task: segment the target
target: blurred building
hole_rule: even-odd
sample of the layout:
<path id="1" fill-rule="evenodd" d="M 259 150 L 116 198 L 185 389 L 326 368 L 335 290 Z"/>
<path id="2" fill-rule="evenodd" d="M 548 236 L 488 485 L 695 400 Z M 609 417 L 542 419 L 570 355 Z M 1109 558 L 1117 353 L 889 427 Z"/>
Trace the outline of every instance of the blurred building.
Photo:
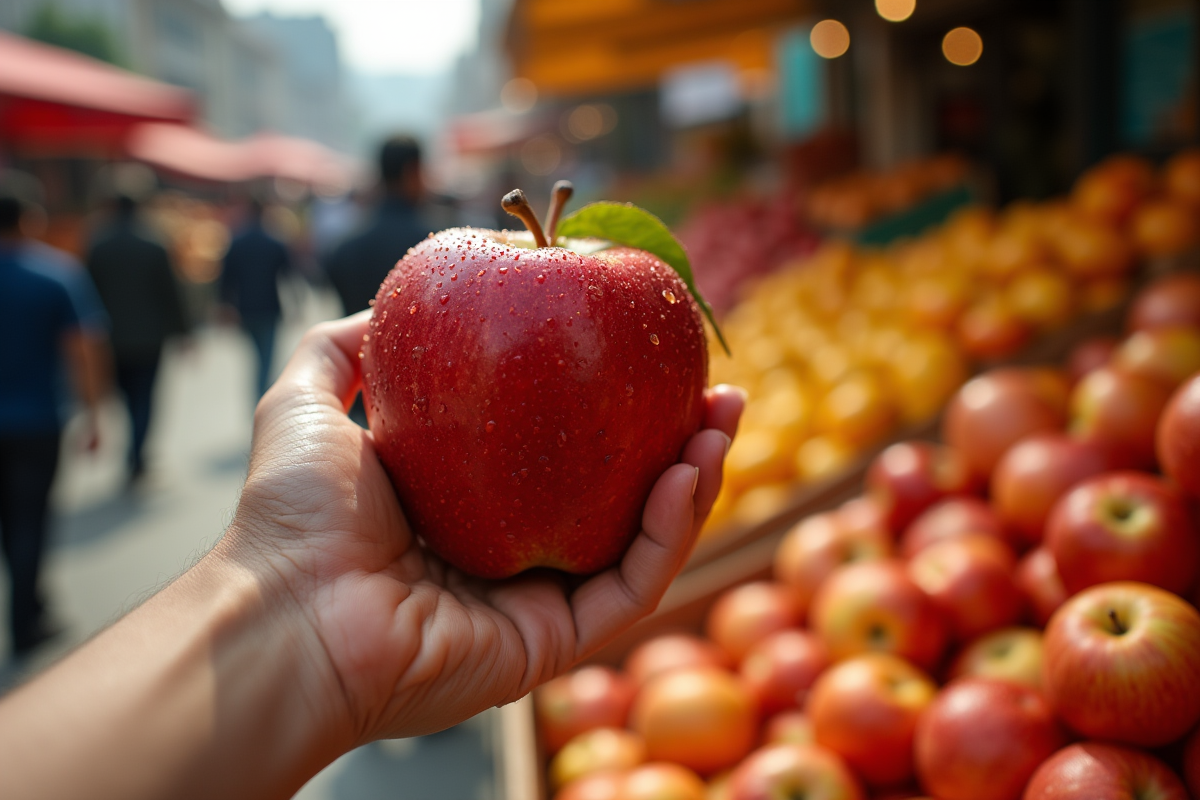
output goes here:
<path id="1" fill-rule="evenodd" d="M 143 74 L 193 91 L 204 122 L 218 135 L 236 139 L 265 129 L 312 139 L 345 151 L 352 145 L 353 119 L 334 34 L 320 17 L 282 19 L 264 15 L 243 21 L 230 16 L 219 0 L 7 0 L 0 4 L 0 28 L 24 35 L 52 20 L 67 35 L 73 27 L 105 31 L 113 43 L 113 62 Z"/>

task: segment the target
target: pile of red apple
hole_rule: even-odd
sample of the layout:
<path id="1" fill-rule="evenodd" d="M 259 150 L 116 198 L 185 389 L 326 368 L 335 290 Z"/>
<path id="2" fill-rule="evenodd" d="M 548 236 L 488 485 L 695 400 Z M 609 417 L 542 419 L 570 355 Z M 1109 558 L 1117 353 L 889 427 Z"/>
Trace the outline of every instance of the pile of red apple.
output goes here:
<path id="1" fill-rule="evenodd" d="M 983 374 L 963 386 L 945 412 L 942 444 L 907 441 L 884 450 L 868 471 L 865 494 L 834 510 L 805 518 L 787 533 L 774 558 L 774 580 L 741 585 L 720 594 L 708 614 L 704 638 L 684 633 L 661 635 L 635 647 L 620 669 L 586 666 L 541 688 L 537 698 L 538 723 L 557 800 L 835 800 L 927 798 L 934 800 L 1183 800 L 1200 797 L 1200 460 L 1200 275 L 1183 274 L 1158 280 L 1135 300 L 1124 340 L 1090 340 L 1076 349 L 1065 368 L 1006 368 Z"/>

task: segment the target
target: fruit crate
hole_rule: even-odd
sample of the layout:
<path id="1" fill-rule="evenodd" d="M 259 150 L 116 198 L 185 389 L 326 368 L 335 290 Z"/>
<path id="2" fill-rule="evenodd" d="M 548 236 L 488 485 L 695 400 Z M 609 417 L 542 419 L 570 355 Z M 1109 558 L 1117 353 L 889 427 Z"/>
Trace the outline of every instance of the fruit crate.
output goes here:
<path id="1" fill-rule="evenodd" d="M 809 515 L 834 508 L 860 492 L 867 467 L 878 453 L 897 440 L 936 438 L 940 420 L 935 419 L 921 425 L 904 429 L 862 456 L 835 477 L 813 484 L 799 485 L 782 511 L 753 525 L 716 531 L 702 539 L 679 577 L 671 585 L 656 611 L 590 658 L 590 662 L 617 665 L 637 643 L 656 634 L 677 631 L 699 633 L 708 608 L 725 589 L 752 580 L 770 577 L 773 554 L 787 530 L 796 522 Z M 505 800 L 548 799 L 546 780 L 547 759 L 537 740 L 532 695 L 500 709 L 500 782 Z M 1071 326 L 1040 339 L 1016 358 L 980 366 L 980 371 L 994 367 L 1062 363 L 1075 346 L 1090 337 L 1120 333 L 1128 304 L 1075 320 Z M 1147 277 L 1182 268 L 1179 262 L 1150 265 L 1145 272 Z M 1190 263 L 1182 267 L 1195 269 Z"/>

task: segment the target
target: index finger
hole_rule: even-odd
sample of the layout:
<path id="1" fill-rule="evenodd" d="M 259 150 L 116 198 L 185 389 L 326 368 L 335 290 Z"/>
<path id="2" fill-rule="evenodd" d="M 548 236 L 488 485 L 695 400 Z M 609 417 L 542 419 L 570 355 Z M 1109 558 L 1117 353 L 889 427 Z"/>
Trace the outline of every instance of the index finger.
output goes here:
<path id="1" fill-rule="evenodd" d="M 343 411 L 348 408 L 361 386 L 361 370 L 359 366 L 359 354 L 368 332 L 371 313 L 368 309 L 345 318 L 316 325 L 307 332 L 282 372 L 277 384 L 292 387 L 302 386 L 327 395 L 329 404 L 340 404 Z"/>

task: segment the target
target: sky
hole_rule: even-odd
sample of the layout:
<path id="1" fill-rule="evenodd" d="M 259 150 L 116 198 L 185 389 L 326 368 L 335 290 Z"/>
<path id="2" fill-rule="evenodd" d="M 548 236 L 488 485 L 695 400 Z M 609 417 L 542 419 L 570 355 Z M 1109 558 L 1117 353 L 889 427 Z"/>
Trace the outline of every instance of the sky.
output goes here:
<path id="1" fill-rule="evenodd" d="M 353 70 L 361 73 L 431 75 L 445 72 L 459 55 L 475 45 L 479 13 L 478 0 L 223 0 L 225 7 L 237 17 L 268 11 L 278 16 L 323 15 L 338 35 L 343 61 Z"/>

